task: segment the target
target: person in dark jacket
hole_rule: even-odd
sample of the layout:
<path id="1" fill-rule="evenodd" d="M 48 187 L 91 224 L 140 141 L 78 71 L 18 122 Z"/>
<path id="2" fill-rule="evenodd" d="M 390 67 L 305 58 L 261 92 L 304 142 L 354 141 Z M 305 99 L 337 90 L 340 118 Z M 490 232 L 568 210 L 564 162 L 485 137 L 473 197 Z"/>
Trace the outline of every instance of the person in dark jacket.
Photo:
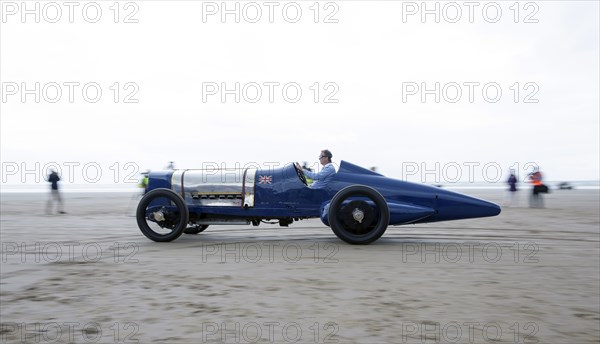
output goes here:
<path id="1" fill-rule="evenodd" d="M 57 212 L 60 214 L 65 214 L 66 212 L 64 211 L 62 198 L 61 197 L 58 186 L 58 181 L 60 181 L 60 178 L 58 174 L 55 170 L 51 170 L 47 181 L 51 183 L 51 193 L 47 203 L 46 210 L 46 214 L 51 214 L 54 202 L 57 201 Z"/>
<path id="2" fill-rule="evenodd" d="M 516 205 L 517 193 L 517 188 L 516 186 L 517 182 L 517 178 L 515 175 L 514 170 L 510 170 L 510 175 L 507 181 L 509 187 L 506 198 L 505 202 L 505 206 L 510 207 L 514 206 Z"/>

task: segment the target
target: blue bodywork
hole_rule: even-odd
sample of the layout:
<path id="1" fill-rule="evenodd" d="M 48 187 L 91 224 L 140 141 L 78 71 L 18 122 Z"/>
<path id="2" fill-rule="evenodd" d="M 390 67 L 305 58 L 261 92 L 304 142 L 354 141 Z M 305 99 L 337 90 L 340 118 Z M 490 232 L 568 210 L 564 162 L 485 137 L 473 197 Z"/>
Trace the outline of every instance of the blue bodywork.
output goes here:
<path id="1" fill-rule="evenodd" d="M 202 206 L 192 201 L 179 191 L 188 206 L 191 221 L 202 219 L 244 219 L 248 220 L 279 219 L 281 224 L 286 225 L 296 219 L 320 217 L 324 224 L 329 225 L 328 220 L 329 204 L 337 192 L 348 186 L 355 185 L 364 185 L 376 190 L 384 197 L 389 209 L 390 218 L 389 225 L 432 222 L 494 216 L 500 214 L 500 207 L 489 202 L 436 187 L 413 183 L 390 178 L 342 160 L 338 171 L 324 189 L 310 189 L 300 179 L 292 163 L 280 168 L 257 170 L 253 186 L 254 196 L 254 203 L 252 207 L 236 206 Z M 163 188 L 175 190 L 173 183 L 174 171 L 150 172 L 148 190 Z M 269 176 L 267 182 L 259 178 Z"/>

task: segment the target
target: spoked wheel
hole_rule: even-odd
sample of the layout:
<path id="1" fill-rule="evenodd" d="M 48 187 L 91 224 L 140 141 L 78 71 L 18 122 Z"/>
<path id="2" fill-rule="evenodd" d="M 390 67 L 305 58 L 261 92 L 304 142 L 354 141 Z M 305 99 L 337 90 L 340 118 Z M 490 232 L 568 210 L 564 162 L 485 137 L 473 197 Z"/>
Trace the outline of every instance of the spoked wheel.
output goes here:
<path id="1" fill-rule="evenodd" d="M 375 190 L 369 187 L 361 185 L 353 185 L 340 190 L 333 198 L 330 204 L 328 217 L 330 226 L 335 234 L 341 239 L 350 244 L 368 244 L 380 238 L 386 230 L 389 223 L 389 211 L 387 203 L 382 195 Z"/>
<path id="2" fill-rule="evenodd" d="M 182 197 L 178 194 L 169 189 L 154 189 L 146 194 L 139 203 L 136 214 L 137 223 L 140 229 L 145 236 L 154 241 L 163 242 L 171 241 L 177 239 L 187 227 L 189 215 L 188 209 Z"/>
<path id="3" fill-rule="evenodd" d="M 209 225 L 194 225 L 196 226 L 191 226 L 186 228 L 184 231 L 185 234 L 197 234 L 204 231 L 204 230 L 208 228 Z"/>

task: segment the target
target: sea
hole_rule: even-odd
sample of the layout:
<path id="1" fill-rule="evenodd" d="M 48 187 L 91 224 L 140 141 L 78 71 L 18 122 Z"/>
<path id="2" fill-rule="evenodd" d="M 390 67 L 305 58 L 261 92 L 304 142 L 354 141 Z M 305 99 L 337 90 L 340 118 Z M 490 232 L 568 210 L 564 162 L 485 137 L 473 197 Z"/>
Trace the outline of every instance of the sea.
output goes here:
<path id="1" fill-rule="evenodd" d="M 60 191 L 67 193 L 141 193 L 141 189 L 136 184 L 128 183 L 102 184 L 83 184 L 59 183 Z M 423 183 L 425 184 L 451 190 L 487 189 L 491 190 L 496 189 L 507 189 L 506 182 L 499 182 L 495 183 L 487 182 L 457 182 L 455 183 L 436 184 L 430 183 Z M 0 184 L 0 193 L 34 193 L 47 192 L 51 188 L 48 182 L 36 184 Z M 565 182 L 574 189 L 596 190 L 600 190 L 600 180 L 593 180 L 589 181 L 544 181 L 552 189 L 558 189 L 558 185 Z M 519 188 L 529 187 L 529 184 L 520 183 Z"/>

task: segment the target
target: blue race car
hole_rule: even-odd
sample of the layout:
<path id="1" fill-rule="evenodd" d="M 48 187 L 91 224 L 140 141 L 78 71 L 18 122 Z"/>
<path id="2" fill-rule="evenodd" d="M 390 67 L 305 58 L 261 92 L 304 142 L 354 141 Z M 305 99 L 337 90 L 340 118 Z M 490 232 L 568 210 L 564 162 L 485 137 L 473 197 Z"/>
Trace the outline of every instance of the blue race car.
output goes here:
<path id="1" fill-rule="evenodd" d="M 184 233 L 195 234 L 202 232 L 210 225 L 242 224 L 258 226 L 262 221 L 278 221 L 281 226 L 287 226 L 295 221 L 320 217 L 323 223 L 331 228 L 337 237 L 351 244 L 368 244 L 381 237 L 389 225 L 400 225 L 494 216 L 500 214 L 500 207 L 495 204 L 435 187 L 396 180 L 342 160 L 337 172 L 322 189 L 313 189 L 308 186 L 303 171 L 291 163 L 283 167 L 267 169 L 249 168 L 232 170 L 206 169 L 196 170 L 192 169 L 150 172 L 148 190 L 137 207 L 136 217 L 139 228 L 146 237 L 157 242 L 163 242 L 175 240 Z"/>

